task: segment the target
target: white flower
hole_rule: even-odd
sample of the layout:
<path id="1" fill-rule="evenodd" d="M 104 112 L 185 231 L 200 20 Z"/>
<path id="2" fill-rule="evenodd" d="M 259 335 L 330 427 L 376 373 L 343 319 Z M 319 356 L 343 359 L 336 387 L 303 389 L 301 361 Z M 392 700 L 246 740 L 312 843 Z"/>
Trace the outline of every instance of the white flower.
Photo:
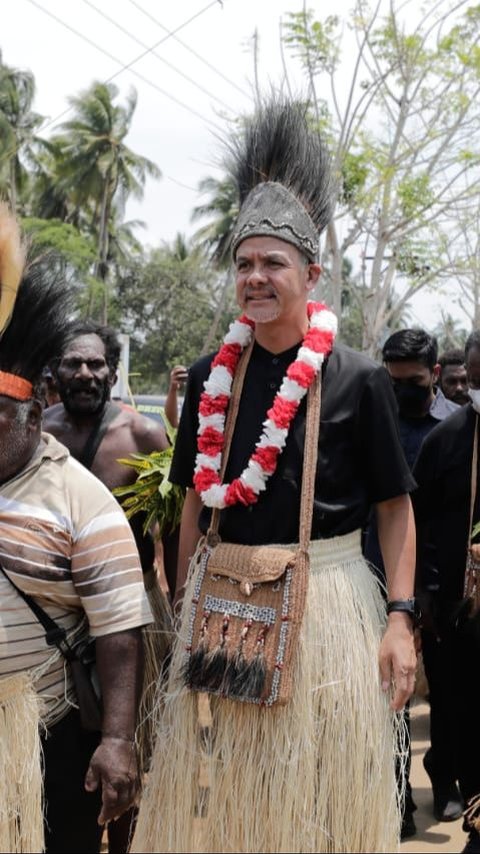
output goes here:
<path id="1" fill-rule="evenodd" d="M 240 478 L 243 483 L 254 490 L 258 494 L 266 489 L 266 482 L 269 475 L 256 461 L 250 460 L 246 469 L 242 473 Z"/>
<path id="2" fill-rule="evenodd" d="M 213 470 L 218 472 L 220 470 L 221 462 L 221 453 L 214 456 L 210 456 L 202 453 L 198 453 L 196 457 L 196 461 L 195 472 L 197 472 L 203 467 L 209 468 Z"/>
<path id="3" fill-rule="evenodd" d="M 283 380 L 279 390 L 280 395 L 287 400 L 292 402 L 299 401 L 302 399 L 305 393 L 305 389 L 294 380 L 285 377 Z"/>
<path id="4" fill-rule="evenodd" d="M 318 353 L 307 347 L 303 346 L 299 349 L 297 357 L 298 361 L 302 361 L 311 367 L 317 372 L 319 371 L 323 362 L 324 358 L 324 353 Z"/>
<path id="5" fill-rule="evenodd" d="M 325 310 L 313 313 L 310 319 L 310 327 L 332 332 L 335 335 L 337 331 L 338 324 L 337 317 L 333 313 L 328 310 Z"/>
<path id="6" fill-rule="evenodd" d="M 288 431 L 286 428 L 278 428 L 269 418 L 263 423 L 264 429 L 262 435 L 256 447 L 274 446 L 279 448 L 283 448 L 286 442 Z"/>
<path id="7" fill-rule="evenodd" d="M 227 485 L 220 485 L 214 484 L 206 490 L 201 493 L 201 497 L 204 504 L 209 507 L 214 507 L 222 510 L 225 506 L 225 497 L 227 489 Z"/>
<path id="8" fill-rule="evenodd" d="M 250 325 L 236 320 L 230 325 L 229 330 L 224 339 L 224 344 L 238 344 L 243 348 L 247 346 L 251 339 L 253 331 Z"/>
<path id="9" fill-rule="evenodd" d="M 203 431 L 206 427 L 212 427 L 223 434 L 225 422 L 225 415 L 221 413 L 215 413 L 211 415 L 207 416 L 199 415 L 199 433 Z"/>
<path id="10" fill-rule="evenodd" d="M 230 395 L 232 383 L 232 375 L 225 366 L 217 365 L 212 370 L 209 377 L 204 384 L 204 389 L 206 393 L 213 397 L 223 394 Z"/>

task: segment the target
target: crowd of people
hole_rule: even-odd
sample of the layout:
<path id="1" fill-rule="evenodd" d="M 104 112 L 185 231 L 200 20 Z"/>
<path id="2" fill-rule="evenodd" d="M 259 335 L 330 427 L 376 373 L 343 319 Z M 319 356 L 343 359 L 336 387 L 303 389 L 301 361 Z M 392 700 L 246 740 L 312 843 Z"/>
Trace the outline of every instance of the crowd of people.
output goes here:
<path id="1" fill-rule="evenodd" d="M 121 351 L 115 331 L 91 321 L 71 321 L 71 293 L 48 257 L 29 259 L 15 218 L 4 203 L 0 207 L 0 822 L 0 851 L 98 852 L 104 837 L 110 852 L 348 852 L 392 851 L 416 830 L 410 781 L 409 709 L 420 643 L 429 689 L 430 745 L 423 762 L 432 784 L 432 812 L 438 821 L 464 820 L 465 852 L 480 852 L 480 760 L 476 736 L 476 655 L 479 648 L 480 492 L 477 488 L 480 397 L 480 330 L 469 335 L 465 349 L 438 354 L 436 339 L 420 328 L 399 330 L 385 340 L 380 364 L 338 342 L 336 316 L 312 296 L 321 286 L 317 244 L 332 215 L 333 182 L 326 145 L 308 123 L 304 105 L 272 98 L 234 138 L 228 155 L 239 198 L 239 213 L 231 243 L 240 318 L 232 324 L 218 353 L 172 368 L 165 416 L 177 427 L 179 390 L 184 394 L 170 480 L 186 489 L 176 553 L 159 552 L 141 514 L 129 522 L 112 491 L 136 480 L 136 472 L 118 460 L 134 453 L 148 454 L 169 446 L 164 427 L 111 397 Z M 98 682 L 96 723 L 85 713 L 84 681 Z M 158 585 L 158 553 L 168 562 L 167 577 L 175 579 L 169 603 Z M 139 763 L 139 736 L 146 719 L 153 731 Z M 94 638 L 96 670 L 81 656 Z M 176 629 L 171 642 L 170 604 Z"/>

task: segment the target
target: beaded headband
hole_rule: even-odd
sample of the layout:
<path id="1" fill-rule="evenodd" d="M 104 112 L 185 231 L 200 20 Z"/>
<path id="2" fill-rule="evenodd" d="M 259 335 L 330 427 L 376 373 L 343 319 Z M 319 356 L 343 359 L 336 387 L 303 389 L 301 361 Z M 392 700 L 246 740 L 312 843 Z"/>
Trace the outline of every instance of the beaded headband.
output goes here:
<path id="1" fill-rule="evenodd" d="M 33 396 L 33 385 L 27 380 L 14 374 L 0 370 L 0 394 L 13 398 L 19 401 L 25 401 L 29 399 Z"/>
<path id="2" fill-rule="evenodd" d="M 277 182 L 267 181 L 259 184 L 251 190 L 242 206 L 232 241 L 232 254 L 234 259 L 239 245 L 245 239 L 256 236 L 272 236 L 292 244 L 313 263 L 317 260 L 319 236 L 317 228 L 305 208 L 298 199 L 288 188 Z"/>

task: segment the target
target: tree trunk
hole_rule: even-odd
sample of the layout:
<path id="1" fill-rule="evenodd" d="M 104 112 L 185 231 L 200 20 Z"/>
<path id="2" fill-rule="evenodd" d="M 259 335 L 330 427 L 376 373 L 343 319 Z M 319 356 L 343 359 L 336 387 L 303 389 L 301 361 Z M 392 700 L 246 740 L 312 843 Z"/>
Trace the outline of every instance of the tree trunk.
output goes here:
<path id="1" fill-rule="evenodd" d="M 200 356 L 206 355 L 209 352 L 216 335 L 219 324 L 225 305 L 228 292 L 232 282 L 232 267 L 230 264 L 228 271 L 226 272 L 224 284 L 223 284 L 213 321 L 210 328 L 201 350 Z"/>
<path id="2" fill-rule="evenodd" d="M 11 210 L 14 215 L 16 214 L 17 202 L 16 174 L 15 154 L 10 158 L 9 165 L 10 180 L 9 197 Z"/>
<path id="3" fill-rule="evenodd" d="M 105 326 L 108 321 L 108 293 L 107 284 L 108 266 L 107 262 L 109 243 L 108 224 L 111 205 L 110 178 L 110 173 L 108 172 L 105 178 L 105 183 L 103 191 L 100 214 L 98 244 L 98 259 L 95 266 L 95 276 L 103 282 L 103 299 L 102 322 Z"/>

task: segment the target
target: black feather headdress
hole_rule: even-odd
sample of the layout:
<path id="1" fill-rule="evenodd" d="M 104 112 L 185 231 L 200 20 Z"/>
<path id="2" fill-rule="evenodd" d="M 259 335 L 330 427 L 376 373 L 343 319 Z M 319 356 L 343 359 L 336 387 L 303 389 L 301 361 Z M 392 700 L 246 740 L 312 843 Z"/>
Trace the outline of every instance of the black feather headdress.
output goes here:
<path id="1" fill-rule="evenodd" d="M 20 241 L 18 226 L 13 216 L 2 210 L 0 218 L 0 271 L 3 275 L 0 281 L 0 293 L 4 298 L 8 292 L 8 305 L 4 313 L 3 327 L 0 331 L 0 393 L 23 399 L 33 395 L 42 375 L 42 370 L 49 362 L 60 354 L 63 346 L 68 316 L 71 309 L 71 294 L 65 283 L 54 258 L 45 256 L 40 260 L 26 261 Z M 17 377 L 25 384 L 14 383 Z M 19 388 L 19 394 L 14 393 Z"/>
<path id="2" fill-rule="evenodd" d="M 241 132 L 232 137 L 228 145 L 229 151 L 228 168 L 237 185 L 241 208 L 232 242 L 233 254 L 241 241 L 249 236 L 268 234 L 293 243 L 313 261 L 318 254 L 318 236 L 328 223 L 332 212 L 332 188 L 330 158 L 325 142 L 309 121 L 306 103 L 272 98 L 259 106 L 253 117 L 246 121 Z"/>

